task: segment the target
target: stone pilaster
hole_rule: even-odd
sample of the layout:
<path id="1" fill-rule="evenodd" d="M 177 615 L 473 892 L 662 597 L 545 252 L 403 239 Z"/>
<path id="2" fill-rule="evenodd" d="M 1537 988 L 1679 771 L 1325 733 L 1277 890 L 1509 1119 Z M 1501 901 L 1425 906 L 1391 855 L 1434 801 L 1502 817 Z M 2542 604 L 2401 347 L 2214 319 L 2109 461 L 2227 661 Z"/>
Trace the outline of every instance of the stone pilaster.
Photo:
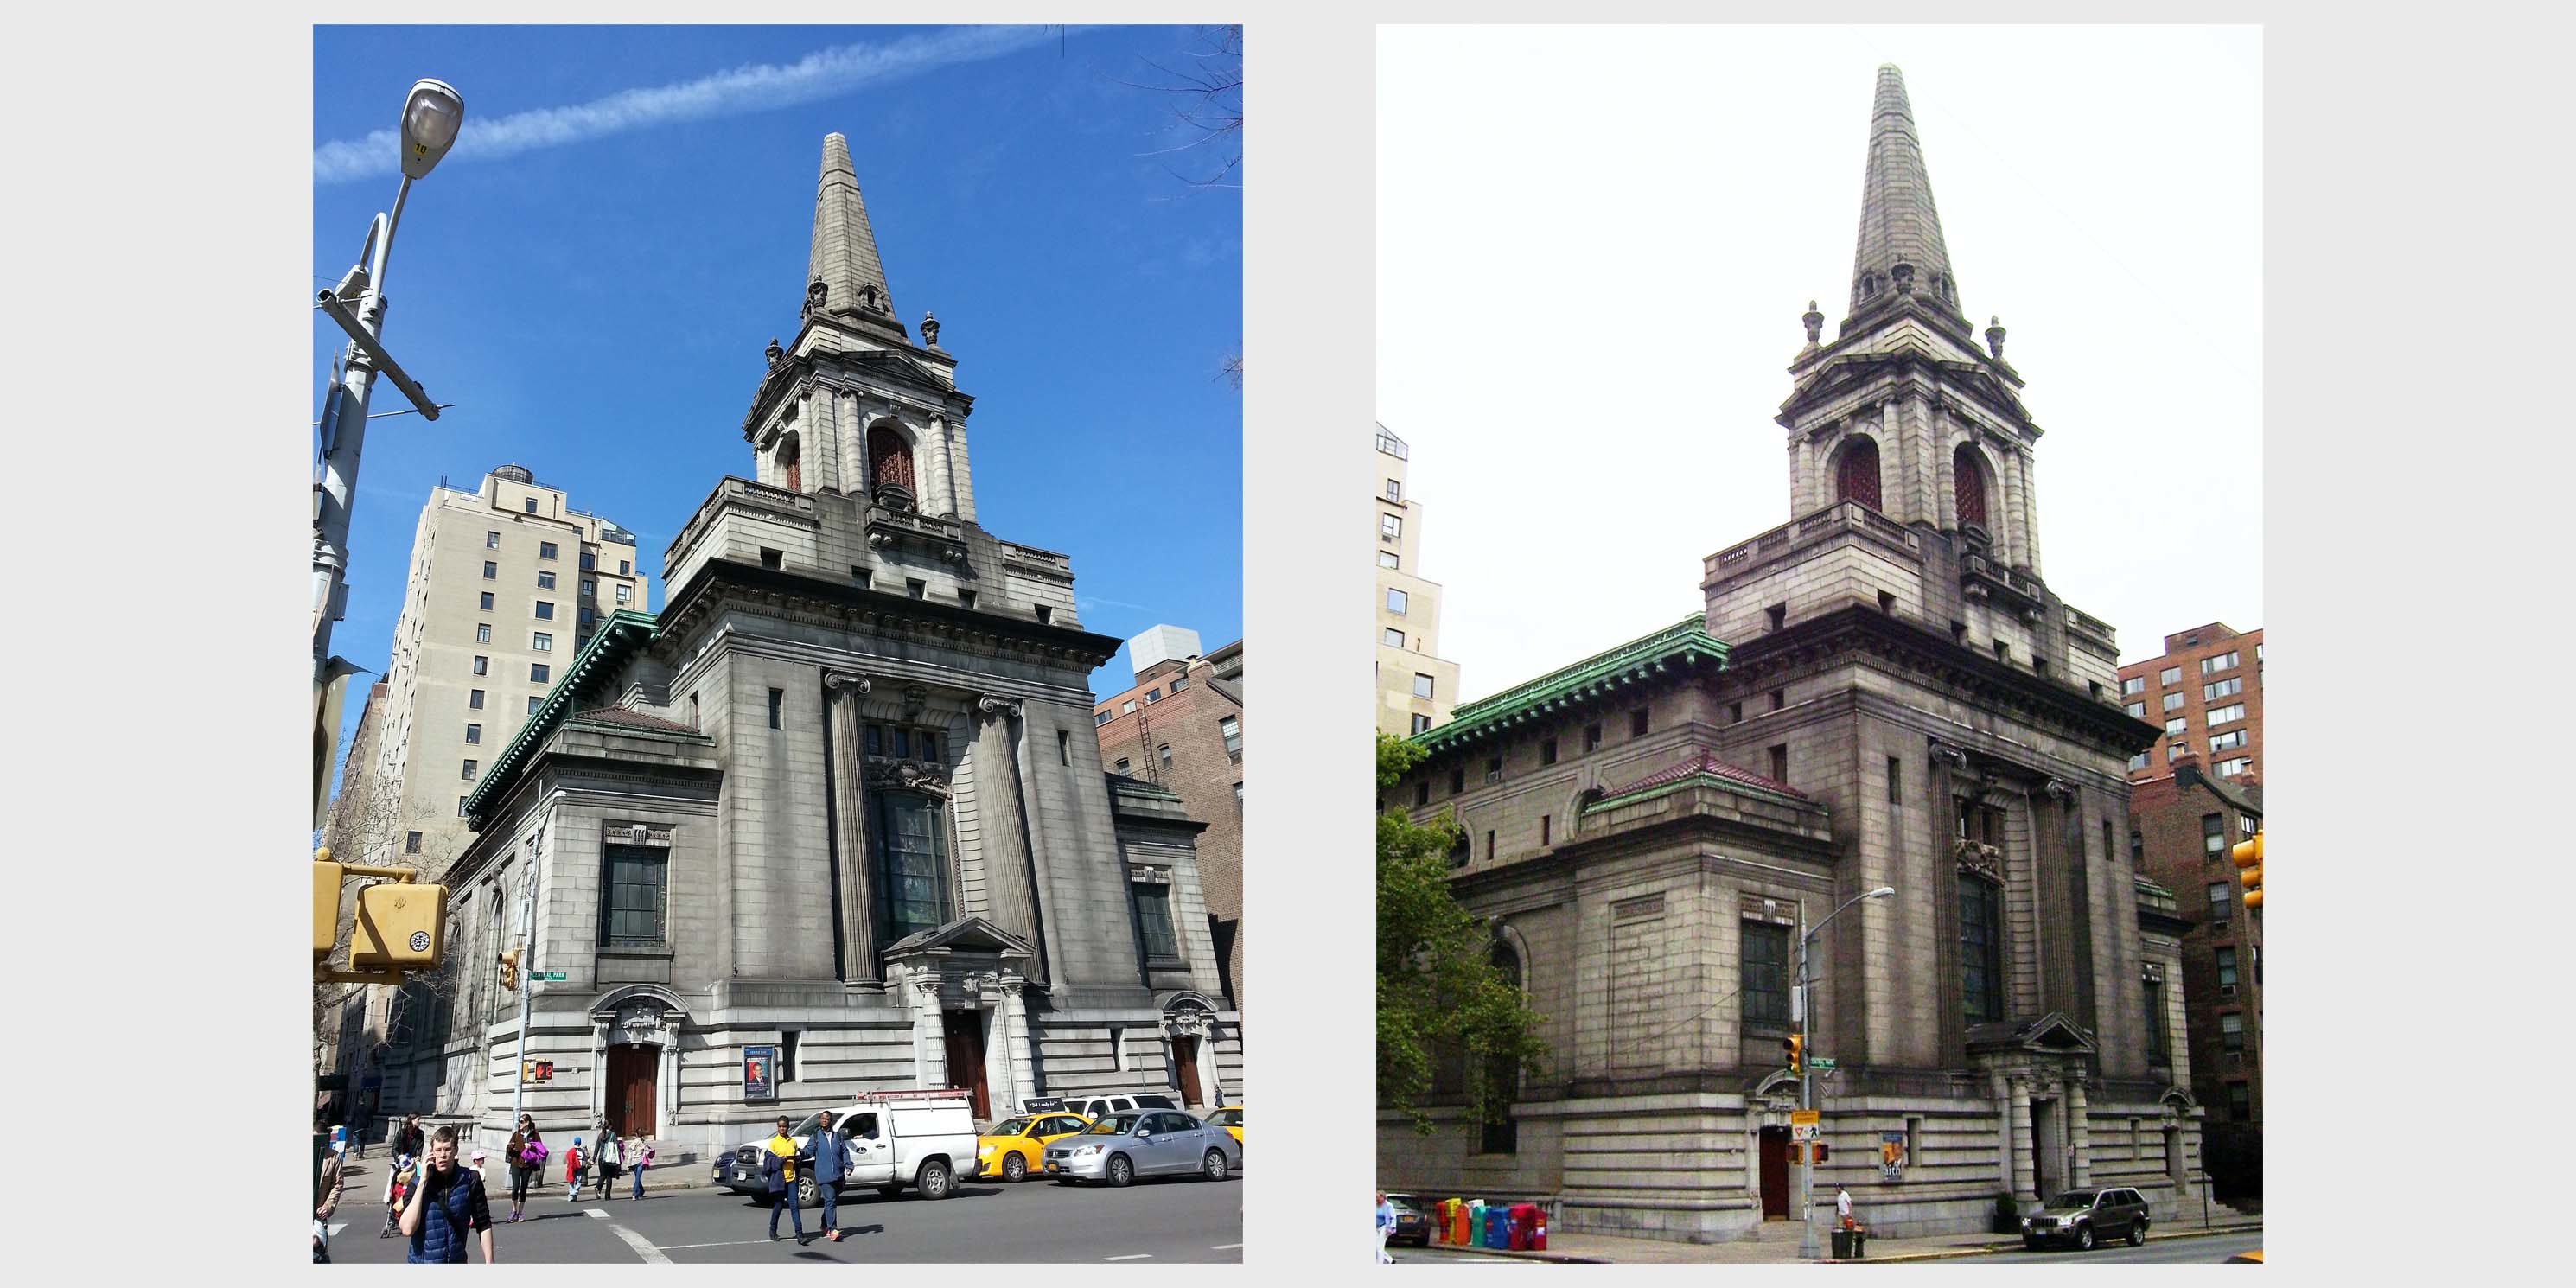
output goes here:
<path id="1" fill-rule="evenodd" d="M 2072 1149 L 2071 1184 L 2076 1187 L 2090 1186 L 2091 1165 L 2090 1140 L 2085 1084 L 2079 1074 L 2068 1082 L 2065 1099 L 2067 1119 Z"/>
<path id="2" fill-rule="evenodd" d="M 976 519 L 966 429 L 963 417 L 942 416 L 936 422 L 949 445 L 951 472 L 950 477 L 956 511 L 955 518 L 972 524 Z"/>
<path id="3" fill-rule="evenodd" d="M 1008 1087 L 1013 1110 L 1038 1094 L 1035 1060 L 1031 1043 L 1024 995 L 1025 981 L 1006 975 L 1001 981 L 998 1025 L 1002 1030 L 997 1045 L 1005 1045 L 1010 1049 L 1013 1075 Z"/>
<path id="4" fill-rule="evenodd" d="M 1991 1074 L 1992 1093 L 1998 1108 L 1996 1143 L 1998 1166 L 1997 1182 L 2004 1193 L 2017 1193 L 2014 1141 L 2016 1130 L 2016 1087 L 2001 1071 Z"/>
<path id="5" fill-rule="evenodd" d="M 823 674 L 834 780 L 829 786 L 837 844 L 835 859 L 844 981 L 874 986 L 881 983 L 875 938 L 872 871 L 874 867 L 867 793 L 864 783 L 863 699 L 873 687 L 867 676 L 828 670 Z"/>

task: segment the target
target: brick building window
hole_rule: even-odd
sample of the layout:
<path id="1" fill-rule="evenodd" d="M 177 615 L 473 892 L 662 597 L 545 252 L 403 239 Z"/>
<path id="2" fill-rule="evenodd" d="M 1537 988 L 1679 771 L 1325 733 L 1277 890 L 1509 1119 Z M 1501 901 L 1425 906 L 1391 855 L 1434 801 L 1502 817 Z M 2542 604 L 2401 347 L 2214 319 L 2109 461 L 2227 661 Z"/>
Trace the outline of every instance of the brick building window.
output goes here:
<path id="1" fill-rule="evenodd" d="M 2225 854 L 2227 847 L 2224 816 L 2216 813 L 2202 815 L 2201 824 L 2206 859 L 2215 860 Z"/>
<path id="2" fill-rule="evenodd" d="M 1242 739 L 1239 720 L 1230 714 L 1219 719 L 1220 732 L 1225 749 L 1230 761 L 1239 761 L 1242 754 Z"/>
<path id="3" fill-rule="evenodd" d="M 2159 676 L 2159 687 L 2171 687 L 2181 683 L 2182 669 L 2178 666 L 2161 669 Z"/>
<path id="4" fill-rule="evenodd" d="M 1873 510 L 1882 509 L 1880 455 L 1875 440 L 1865 435 L 1855 435 L 1845 442 L 1836 459 L 1836 501 L 1855 500 Z"/>
<path id="5" fill-rule="evenodd" d="M 1983 464 L 1975 447 L 1962 442 L 1955 451 L 1953 459 L 1955 508 L 1961 527 L 1973 526 L 1982 529 L 1988 527 L 1987 490 Z"/>
<path id="6" fill-rule="evenodd" d="M 2247 1082 L 2237 1081 L 2226 1084 L 2226 1102 L 2230 1120 L 2236 1122 L 2250 1122 L 2252 1117 L 2250 1107 L 2250 1088 Z"/>
<path id="7" fill-rule="evenodd" d="M 2210 882 L 2206 888 L 2211 923 L 2215 926 L 2223 926 L 2228 922 L 2232 906 L 2232 896 L 2229 882 Z"/>
<path id="8" fill-rule="evenodd" d="M 2232 650 L 2224 654 L 2202 659 L 2199 666 L 2200 674 L 2207 675 L 2238 667 L 2240 654 L 2236 651 Z"/>
<path id="9" fill-rule="evenodd" d="M 2231 677 L 2227 679 L 2203 685 L 2204 702 L 2208 702 L 2240 693 L 2243 687 L 2242 677 Z"/>
<path id="10" fill-rule="evenodd" d="M 2220 761 L 2214 767 L 2216 774 L 2222 778 L 2231 778 L 2250 771 L 2251 758 L 2239 757 Z"/>
<path id="11" fill-rule="evenodd" d="M 2210 740 L 2210 752 L 2215 753 L 2244 747 L 2249 739 L 2246 729 L 2239 728 L 2212 736 Z"/>
<path id="12" fill-rule="evenodd" d="M 1742 948 L 1739 967 L 1740 1018 L 1746 1031 L 1785 1031 L 1789 1021 L 1791 985 L 1790 929 L 1785 926 L 1756 921 L 1742 921 Z"/>
<path id="13" fill-rule="evenodd" d="M 2223 1052 L 2241 1054 L 2244 1049 L 2243 1017 L 2241 1013 L 2229 1012 L 2220 1014 L 2221 1048 Z"/>
<path id="14" fill-rule="evenodd" d="M 2144 676 L 2127 677 L 2122 682 L 2121 692 L 2125 696 L 2129 696 L 2141 694 L 2145 686 Z"/>
<path id="15" fill-rule="evenodd" d="M 2213 950 L 2218 986 L 2223 990 L 2222 996 L 2232 992 L 2239 984 L 2237 961 L 2235 950 L 2232 946 L 2220 946 Z"/>

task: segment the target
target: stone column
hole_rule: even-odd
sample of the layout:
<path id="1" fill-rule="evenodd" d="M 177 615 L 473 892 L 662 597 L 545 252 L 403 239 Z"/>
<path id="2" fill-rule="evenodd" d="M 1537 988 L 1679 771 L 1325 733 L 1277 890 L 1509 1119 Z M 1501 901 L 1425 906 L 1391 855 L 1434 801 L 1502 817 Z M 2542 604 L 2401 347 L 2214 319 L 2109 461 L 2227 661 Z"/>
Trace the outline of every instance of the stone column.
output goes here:
<path id="1" fill-rule="evenodd" d="M 1010 1047 L 1013 1077 L 1009 1089 L 1015 1107 L 1038 1094 L 1037 1072 L 1028 1025 L 1024 994 L 1025 980 L 1012 975 L 1005 975 L 1000 984 L 999 1022 L 1004 1030 L 1002 1041 Z"/>
<path id="2" fill-rule="evenodd" d="M 909 978 L 911 1008 L 914 1013 L 917 1087 L 936 1088 L 950 1085 L 946 1063 L 943 1018 L 940 999 L 940 981 L 936 975 L 921 970 L 917 965 Z"/>
<path id="3" fill-rule="evenodd" d="M 2071 1171 L 2071 1184 L 2076 1187 L 2090 1186 L 2091 1155 L 2085 1084 L 2079 1074 L 2067 1084 L 2065 1103 L 2073 1156 Z"/>
<path id="4" fill-rule="evenodd" d="M 1008 1018 L 1002 1004 L 1001 981 L 999 973 L 986 973 L 975 980 L 977 1004 L 988 1010 L 990 1016 L 984 1046 L 984 1076 L 989 1096 L 997 1109 L 994 1118 L 1007 1117 L 1018 1102 L 1015 1092 L 1017 1081 L 1015 1061 L 1008 1035 Z"/>
<path id="5" fill-rule="evenodd" d="M 844 982 L 881 985 L 874 929 L 872 893 L 873 854 L 865 779 L 862 698 L 872 690 L 871 680 L 855 673 L 827 670 L 823 674 L 830 728 L 833 781 L 829 786 L 837 847 L 834 857 L 841 918 Z"/>
<path id="6" fill-rule="evenodd" d="M 2016 1117 L 2012 1086 L 2004 1074 L 1995 1071 L 1991 1076 L 1992 1094 L 1998 1109 L 1997 1141 L 1997 1179 L 2002 1191 L 2017 1194 L 2014 1142 Z"/>
<path id="7" fill-rule="evenodd" d="M 665 1141 L 670 1138 L 671 1125 L 677 1121 L 681 1091 L 679 1034 L 676 1026 L 666 1019 L 660 1032 L 661 1044 L 657 1070 L 655 1139 Z"/>
<path id="8" fill-rule="evenodd" d="M 2035 483 L 2035 456 L 2025 447 L 2018 455 L 2023 480 L 2021 490 L 2021 516 L 2027 549 L 2025 557 L 2028 569 L 2035 577 L 2041 574 L 2039 527 L 2036 512 Z"/>
<path id="9" fill-rule="evenodd" d="M 1039 940 L 1035 882 L 1019 775 L 1017 730 L 1025 729 L 1021 700 L 989 695 L 977 698 L 974 710 L 974 739 L 971 750 L 982 863 L 994 922 L 1008 933 L 1035 943 Z"/>
<path id="10" fill-rule="evenodd" d="M 2038 1146 L 2034 1140 L 2030 1104 L 2030 1090 L 2027 1078 L 2016 1077 L 2011 1080 L 2010 1099 L 2010 1131 L 2013 1140 L 2012 1163 L 2016 1176 L 2016 1196 L 2026 1202 L 2037 1202 L 2039 1197 L 2036 1192 L 2035 1150 Z"/>
<path id="11" fill-rule="evenodd" d="M 606 1018 L 592 1017 L 591 1064 L 588 1094 L 589 1108 L 588 1121 L 595 1123 L 605 1120 L 605 1084 L 610 1021 Z"/>
<path id="12" fill-rule="evenodd" d="M 866 503 L 870 498 L 870 469 L 865 446 L 865 410 L 856 392 L 835 393 L 834 402 L 836 413 L 835 430 L 839 452 L 844 462 L 842 487 L 845 493 Z"/>

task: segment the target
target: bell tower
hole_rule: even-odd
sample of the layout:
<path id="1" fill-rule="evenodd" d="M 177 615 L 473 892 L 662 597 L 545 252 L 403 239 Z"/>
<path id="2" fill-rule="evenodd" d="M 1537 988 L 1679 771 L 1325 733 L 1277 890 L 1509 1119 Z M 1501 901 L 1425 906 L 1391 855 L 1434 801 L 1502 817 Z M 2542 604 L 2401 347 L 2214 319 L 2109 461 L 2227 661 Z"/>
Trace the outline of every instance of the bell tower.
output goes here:
<path id="1" fill-rule="evenodd" d="M 765 351 L 768 366 L 743 433 L 754 449 L 756 481 L 789 491 L 850 497 L 887 511 L 972 524 L 976 518 L 964 424 L 974 400 L 955 387 L 956 358 L 940 345 L 940 322 L 926 312 L 919 325 L 920 343 L 894 312 L 890 289 L 844 135 L 832 133 L 824 141 L 809 255 L 795 340 L 786 346 L 773 339 Z"/>

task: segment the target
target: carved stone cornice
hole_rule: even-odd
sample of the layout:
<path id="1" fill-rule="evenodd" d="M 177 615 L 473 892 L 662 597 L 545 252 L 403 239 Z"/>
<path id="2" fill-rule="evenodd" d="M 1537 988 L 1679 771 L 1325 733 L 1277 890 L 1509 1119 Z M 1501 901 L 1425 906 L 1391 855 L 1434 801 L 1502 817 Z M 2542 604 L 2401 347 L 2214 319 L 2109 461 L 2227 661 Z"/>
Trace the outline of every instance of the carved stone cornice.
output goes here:
<path id="1" fill-rule="evenodd" d="M 950 793 L 949 771 L 945 766 L 924 761 L 905 759 L 870 758 L 865 765 L 863 777 L 866 786 L 872 789 L 886 789 L 916 791 L 944 798 Z"/>

